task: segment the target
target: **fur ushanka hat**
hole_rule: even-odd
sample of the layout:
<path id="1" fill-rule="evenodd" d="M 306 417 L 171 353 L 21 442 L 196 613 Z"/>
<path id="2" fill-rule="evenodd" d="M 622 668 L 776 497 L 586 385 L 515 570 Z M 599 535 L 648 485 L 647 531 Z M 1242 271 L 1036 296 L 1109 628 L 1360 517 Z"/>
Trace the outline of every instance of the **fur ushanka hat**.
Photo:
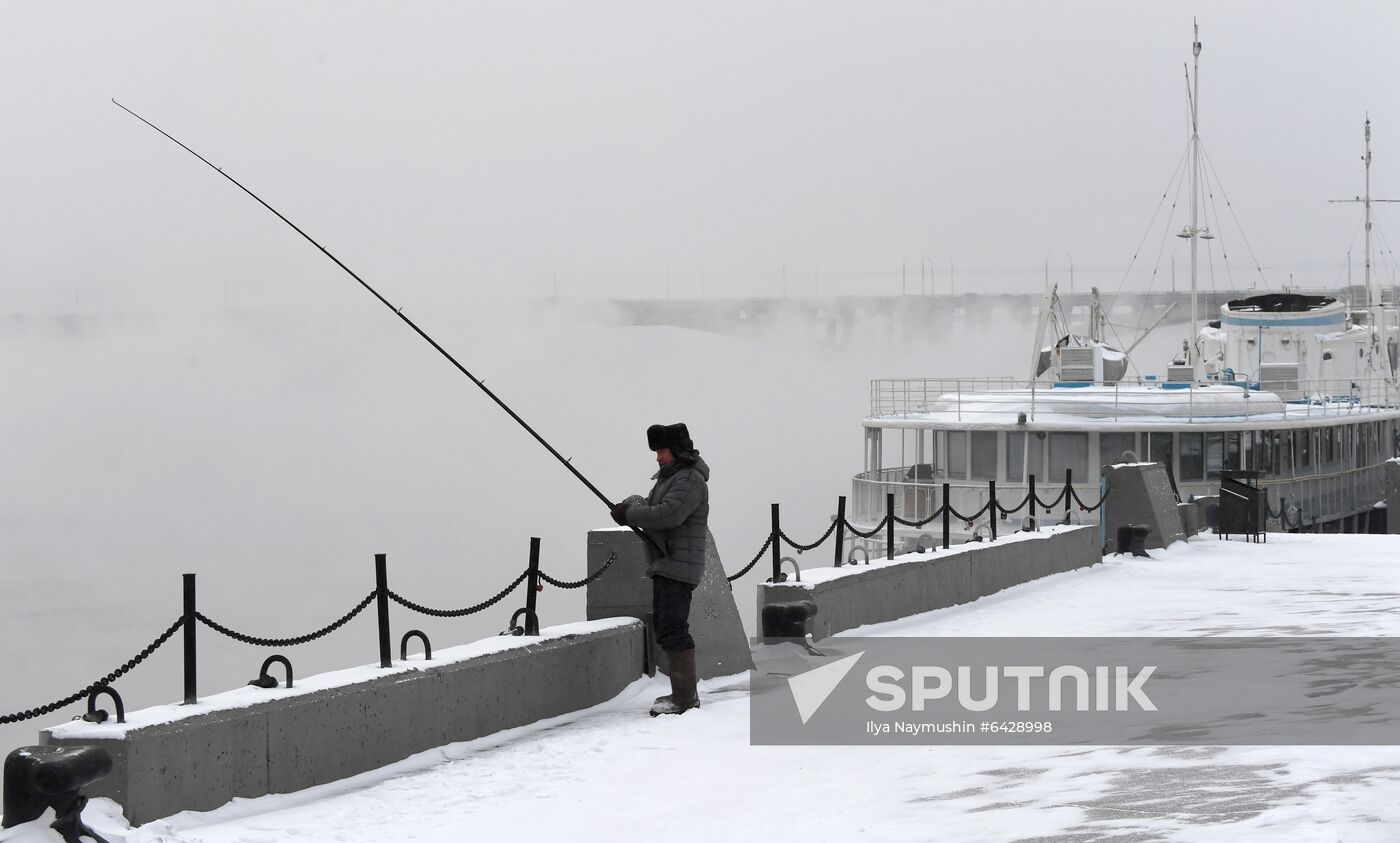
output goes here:
<path id="1" fill-rule="evenodd" d="M 668 447 L 674 454 L 683 454 L 694 450 L 694 446 L 685 423 L 677 423 L 669 425 L 651 425 L 647 431 L 647 441 L 649 450 L 657 451 Z"/>

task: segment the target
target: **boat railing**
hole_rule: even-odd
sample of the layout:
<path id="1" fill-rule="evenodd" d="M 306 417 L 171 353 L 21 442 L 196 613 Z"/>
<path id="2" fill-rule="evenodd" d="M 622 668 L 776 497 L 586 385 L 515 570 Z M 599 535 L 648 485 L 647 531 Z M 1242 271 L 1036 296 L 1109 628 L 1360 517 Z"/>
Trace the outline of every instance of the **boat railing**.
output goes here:
<path id="1" fill-rule="evenodd" d="M 1355 380 L 1329 379 L 1252 382 L 1216 380 L 1170 382 L 1144 379 L 1064 383 L 1006 378 L 906 378 L 871 380 L 870 412 L 872 417 L 889 418 L 952 414 L 957 421 L 993 421 L 992 417 L 1025 414 L 1027 421 L 1036 421 L 1038 410 L 1046 416 L 1047 398 L 1062 399 L 1084 387 L 1099 387 L 1113 394 L 1089 393 L 1093 400 L 1083 402 L 1083 413 L 1074 413 L 1070 405 L 1055 399 L 1055 416 L 1078 415 L 1100 419 L 1140 418 L 1154 416 L 1184 417 L 1186 421 L 1216 418 L 1300 419 L 1321 416 L 1329 417 L 1400 410 L 1400 390 L 1395 382 L 1384 378 Z M 1228 390 L 1238 390 L 1244 399 L 1238 406 L 1239 412 L 1221 413 L 1218 398 Z M 1249 401 L 1266 393 L 1284 400 L 1281 414 L 1274 401 Z"/>

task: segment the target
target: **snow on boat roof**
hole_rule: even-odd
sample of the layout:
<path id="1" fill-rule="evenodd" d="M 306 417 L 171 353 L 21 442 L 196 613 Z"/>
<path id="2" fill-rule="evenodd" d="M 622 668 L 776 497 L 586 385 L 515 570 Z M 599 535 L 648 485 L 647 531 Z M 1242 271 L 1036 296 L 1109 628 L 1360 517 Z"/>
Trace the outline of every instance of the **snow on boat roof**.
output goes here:
<path id="1" fill-rule="evenodd" d="M 1228 384 L 1167 384 L 1086 385 L 1062 386 L 1032 390 L 1025 388 L 980 389 L 969 392 L 941 392 L 907 412 L 870 415 L 863 422 L 867 428 L 1017 428 L 1028 424 L 1037 429 L 1118 429 L 1148 426 L 1219 425 L 1231 428 L 1275 426 L 1282 422 L 1299 425 L 1326 419 L 1334 423 L 1357 417 L 1400 416 L 1400 408 L 1384 408 L 1362 405 L 1345 397 L 1286 402 L 1273 392 L 1251 390 Z"/>

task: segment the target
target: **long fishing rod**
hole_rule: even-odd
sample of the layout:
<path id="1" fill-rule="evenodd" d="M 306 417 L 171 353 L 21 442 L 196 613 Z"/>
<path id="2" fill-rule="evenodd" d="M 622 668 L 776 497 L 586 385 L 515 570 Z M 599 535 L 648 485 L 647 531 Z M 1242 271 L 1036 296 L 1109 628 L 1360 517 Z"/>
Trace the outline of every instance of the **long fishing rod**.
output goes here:
<path id="1" fill-rule="evenodd" d="M 567 459 L 561 454 L 497 395 L 403 312 L 403 307 L 396 307 L 360 276 L 297 225 L 241 183 L 185 144 L 113 98 L 114 104 L 194 156 L 247 194 L 317 248 L 339 267 L 355 280 L 466 376 L 564 466 L 596 496 L 611 509 L 614 504 Z M 635 528 L 631 528 L 655 547 L 650 538 Z"/>

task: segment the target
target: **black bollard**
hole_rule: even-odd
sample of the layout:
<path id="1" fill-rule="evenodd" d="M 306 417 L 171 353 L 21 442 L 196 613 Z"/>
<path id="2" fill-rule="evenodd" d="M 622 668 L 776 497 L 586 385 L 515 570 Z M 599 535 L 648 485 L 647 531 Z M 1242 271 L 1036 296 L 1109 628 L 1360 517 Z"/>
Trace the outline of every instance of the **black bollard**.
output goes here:
<path id="1" fill-rule="evenodd" d="M 80 837 L 86 837 L 99 843 L 107 843 L 81 821 L 81 813 L 88 799 L 79 793 L 80 789 L 98 781 L 112 771 L 112 759 L 107 750 L 96 746 L 29 746 L 13 750 L 5 760 L 3 774 L 3 827 L 8 828 L 37 819 L 49 808 L 53 808 L 57 817 L 51 825 L 67 843 L 81 843 Z"/>
<path id="2" fill-rule="evenodd" d="M 762 626 L 762 637 L 766 643 L 774 643 L 781 639 L 800 639 L 805 637 L 809 619 L 817 614 L 818 608 L 813 601 L 794 601 L 768 604 L 763 606 L 761 614 Z"/>

